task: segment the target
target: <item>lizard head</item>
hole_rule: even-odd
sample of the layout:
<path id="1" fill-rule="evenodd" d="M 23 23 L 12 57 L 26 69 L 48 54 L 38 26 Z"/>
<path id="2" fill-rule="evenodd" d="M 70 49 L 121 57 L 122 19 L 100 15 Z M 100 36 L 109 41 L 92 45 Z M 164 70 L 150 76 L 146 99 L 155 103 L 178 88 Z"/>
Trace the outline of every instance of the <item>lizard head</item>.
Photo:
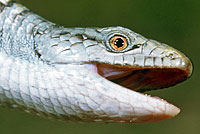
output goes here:
<path id="1" fill-rule="evenodd" d="M 144 37 L 128 29 L 121 27 L 110 27 L 106 28 L 83 28 L 65 29 L 57 35 L 51 37 L 51 39 L 46 41 L 51 45 L 40 48 L 41 59 L 52 65 L 72 64 L 80 66 L 85 68 L 109 81 L 108 85 L 107 87 L 104 82 L 104 89 L 111 86 L 114 87 L 118 85 L 124 90 L 129 90 L 129 89 L 141 92 L 143 91 L 163 88 L 172 86 L 185 80 L 191 76 L 192 72 L 192 64 L 186 56 L 177 50 L 165 44 Z M 176 107 L 159 98 L 147 96 L 140 94 L 138 98 L 148 98 L 148 103 L 155 103 L 160 108 L 164 106 L 165 108 L 163 112 L 161 112 L 154 110 L 153 113 L 147 113 L 143 110 L 135 111 L 135 114 L 139 114 L 137 119 L 133 121 L 138 123 L 162 120 L 170 118 L 176 115 L 181 111 Z M 130 116 L 132 115 L 119 115 L 111 119 L 122 121 L 120 116 Z M 137 106 L 145 108 L 142 100 Z M 129 94 L 134 94 L 132 90 Z M 150 110 L 152 110 L 150 104 L 149 105 Z M 55 39 L 59 36 L 59 40 Z M 116 87 L 116 93 L 117 91 L 118 87 Z M 109 94 L 108 90 L 106 94 Z M 130 120 L 125 122 L 131 122 Z M 134 100 L 134 105 L 136 105 Z"/>

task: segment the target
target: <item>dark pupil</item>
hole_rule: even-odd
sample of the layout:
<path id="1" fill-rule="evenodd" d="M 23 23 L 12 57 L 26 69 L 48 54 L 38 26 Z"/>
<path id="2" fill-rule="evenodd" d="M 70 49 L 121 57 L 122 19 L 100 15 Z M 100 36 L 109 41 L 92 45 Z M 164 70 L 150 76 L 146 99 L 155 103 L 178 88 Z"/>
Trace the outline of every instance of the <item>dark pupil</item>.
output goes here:
<path id="1" fill-rule="evenodd" d="M 114 41 L 114 45 L 115 45 L 119 48 L 123 46 L 124 45 L 124 41 L 120 38 L 118 38 Z"/>

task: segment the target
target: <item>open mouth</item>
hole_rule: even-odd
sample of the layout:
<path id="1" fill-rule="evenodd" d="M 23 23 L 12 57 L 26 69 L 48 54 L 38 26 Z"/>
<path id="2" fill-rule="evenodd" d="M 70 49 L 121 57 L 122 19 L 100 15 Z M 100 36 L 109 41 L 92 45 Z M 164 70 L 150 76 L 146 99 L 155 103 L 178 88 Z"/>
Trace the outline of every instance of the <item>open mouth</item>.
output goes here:
<path id="1" fill-rule="evenodd" d="M 108 80 L 127 88 L 141 93 L 145 91 L 149 91 L 152 90 L 165 88 L 176 85 L 177 84 L 187 79 L 191 76 L 192 70 L 192 64 L 188 59 L 186 66 L 184 67 L 147 67 L 129 66 L 123 65 L 125 66 L 119 65 L 113 65 L 101 63 L 94 62 L 92 63 L 87 63 L 91 69 L 91 65 L 92 66 L 92 70 Z"/>
<path id="2" fill-rule="evenodd" d="M 185 80 L 191 76 L 192 70 L 192 66 L 191 62 L 187 59 L 187 64 L 185 64 L 185 67 L 144 67 L 132 66 L 112 65 L 101 63 L 94 62 L 85 64 L 88 68 L 90 65 L 90 70 L 92 70 L 108 80 L 113 82 L 117 84 L 140 93 L 149 90 L 159 89 L 169 87 L 177 84 Z M 145 122 L 156 121 L 168 119 L 173 117 L 179 113 L 180 109 L 175 106 L 170 104 L 166 101 L 161 98 L 154 96 L 153 99 L 161 101 L 165 104 L 167 104 L 166 108 L 171 109 L 166 111 L 167 114 L 156 115 L 154 116 L 151 115 L 141 116 L 141 120 L 140 118 L 138 122 L 135 123 Z M 148 97 L 150 95 L 144 94 Z"/>
<path id="3" fill-rule="evenodd" d="M 127 88 L 138 92 L 142 92 L 151 90 L 164 88 L 172 86 L 185 80 L 189 77 L 190 73 L 189 69 L 170 67 L 135 67 L 127 66 L 113 65 L 98 63 L 92 63 L 94 64 L 97 70 L 98 74 L 99 74 L 103 77 L 117 84 Z M 186 68 L 190 68 L 192 67 L 188 67 Z"/>

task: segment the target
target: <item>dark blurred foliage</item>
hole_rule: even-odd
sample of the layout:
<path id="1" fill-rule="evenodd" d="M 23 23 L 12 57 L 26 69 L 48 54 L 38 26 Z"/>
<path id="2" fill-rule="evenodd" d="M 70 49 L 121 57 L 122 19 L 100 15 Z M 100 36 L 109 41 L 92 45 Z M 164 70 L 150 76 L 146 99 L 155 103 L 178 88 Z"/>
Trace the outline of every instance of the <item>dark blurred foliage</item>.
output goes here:
<path id="1" fill-rule="evenodd" d="M 200 132 L 200 70 L 200 19 L 200 0 L 98 0 L 21 0 L 21 2 L 38 14 L 60 25 L 64 25 L 66 27 L 97 27 L 116 26 L 118 25 L 126 27 L 145 36 L 168 44 L 183 52 L 193 61 L 194 67 L 194 71 L 192 77 L 188 80 L 171 88 L 149 92 L 150 94 L 157 95 L 177 105 L 183 111 L 176 117 L 166 121 L 138 125 L 122 124 L 108 124 L 86 123 L 73 123 L 53 121 L 23 113 L 10 110 L 11 109 L 0 109 L 0 133 L 3 134 L 112 134 L 110 133 L 119 134 L 123 133 L 126 134 L 178 134 L 176 133 L 185 134 L 196 134 Z"/>

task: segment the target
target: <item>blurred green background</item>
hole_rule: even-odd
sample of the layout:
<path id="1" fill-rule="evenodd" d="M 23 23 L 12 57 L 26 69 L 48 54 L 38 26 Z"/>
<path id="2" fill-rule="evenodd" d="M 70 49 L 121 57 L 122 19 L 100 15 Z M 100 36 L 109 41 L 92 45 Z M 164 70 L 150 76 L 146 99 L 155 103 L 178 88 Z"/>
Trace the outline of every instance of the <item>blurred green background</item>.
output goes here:
<path id="1" fill-rule="evenodd" d="M 0 134 L 112 134 L 110 133 L 119 134 L 146 134 L 144 133 L 153 134 L 196 134 L 200 133 L 200 70 L 200 7 L 200 0 L 21 0 L 21 2 L 38 14 L 58 24 L 63 25 L 66 27 L 95 27 L 118 26 L 118 25 L 126 27 L 147 37 L 166 43 L 183 52 L 193 61 L 194 67 L 193 75 L 189 80 L 168 89 L 149 92 L 150 94 L 157 95 L 177 105 L 183 111 L 176 117 L 166 121 L 138 125 L 122 124 L 108 124 L 86 123 L 74 123 L 53 121 L 24 113 L 13 111 L 9 109 L 0 109 Z"/>

